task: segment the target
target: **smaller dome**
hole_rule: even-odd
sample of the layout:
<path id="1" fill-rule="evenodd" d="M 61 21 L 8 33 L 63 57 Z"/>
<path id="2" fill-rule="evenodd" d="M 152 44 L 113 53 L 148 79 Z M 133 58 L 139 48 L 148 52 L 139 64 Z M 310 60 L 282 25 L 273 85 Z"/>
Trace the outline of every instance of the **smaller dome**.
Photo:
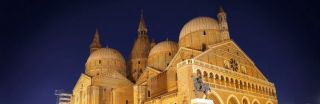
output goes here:
<path id="1" fill-rule="evenodd" d="M 148 66 L 156 69 L 163 70 L 168 66 L 170 62 L 173 58 L 178 50 L 178 45 L 177 43 L 173 41 L 168 41 L 168 40 L 159 43 L 152 48 L 149 54 L 148 61 Z"/>
<path id="2" fill-rule="evenodd" d="M 92 61 L 90 60 L 101 59 L 113 59 L 125 61 L 123 57 L 120 52 L 117 51 L 117 50 L 110 48 L 102 48 L 100 49 L 99 49 L 95 51 L 91 54 L 90 55 L 87 61 L 88 62 Z"/>
<path id="3" fill-rule="evenodd" d="M 219 27 L 218 22 L 214 19 L 210 17 L 197 17 L 193 19 L 186 23 L 183 27 L 180 32 L 179 39 L 180 39 L 189 34 L 190 33 L 201 30 L 212 29 L 219 29 Z"/>
<path id="4" fill-rule="evenodd" d="M 149 57 L 157 53 L 166 52 L 176 52 L 178 49 L 178 44 L 176 42 L 167 40 L 162 42 L 161 42 L 155 45 L 151 50 L 149 54 Z"/>
<path id="5" fill-rule="evenodd" d="M 99 72 L 100 69 L 101 71 L 106 70 L 115 70 L 124 75 L 125 75 L 126 71 L 126 66 L 124 57 L 121 54 L 121 53 L 114 49 L 110 48 L 101 48 L 91 53 L 86 63 L 86 69 L 88 72 L 92 72 L 93 75 L 95 72 Z M 99 70 L 97 70 L 98 67 Z"/>

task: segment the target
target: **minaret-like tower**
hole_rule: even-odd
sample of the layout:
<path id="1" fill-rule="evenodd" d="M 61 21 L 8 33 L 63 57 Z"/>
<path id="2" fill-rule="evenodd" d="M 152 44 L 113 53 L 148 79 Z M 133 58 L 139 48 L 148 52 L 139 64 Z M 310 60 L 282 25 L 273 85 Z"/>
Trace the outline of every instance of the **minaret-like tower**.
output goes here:
<path id="1" fill-rule="evenodd" d="M 99 49 L 100 48 L 101 48 L 100 40 L 100 36 L 98 35 L 100 35 L 98 30 L 97 28 L 94 36 L 94 37 L 90 46 L 90 53 L 91 53 Z"/>
<path id="2" fill-rule="evenodd" d="M 138 38 L 136 39 L 132 49 L 128 64 L 128 68 L 130 72 L 129 72 L 131 76 L 128 76 L 132 78 L 130 79 L 135 82 L 143 72 L 147 65 L 148 53 L 149 55 L 150 47 L 150 42 L 147 33 L 147 28 L 145 24 L 143 16 L 143 12 L 142 12 L 140 17 L 140 21 L 139 26 L 137 32 L 138 30 Z"/>
<path id="3" fill-rule="evenodd" d="M 226 14 L 223 8 L 221 6 L 217 15 L 219 23 L 219 25 L 222 37 L 222 40 L 225 40 L 230 39 L 227 20 Z"/>

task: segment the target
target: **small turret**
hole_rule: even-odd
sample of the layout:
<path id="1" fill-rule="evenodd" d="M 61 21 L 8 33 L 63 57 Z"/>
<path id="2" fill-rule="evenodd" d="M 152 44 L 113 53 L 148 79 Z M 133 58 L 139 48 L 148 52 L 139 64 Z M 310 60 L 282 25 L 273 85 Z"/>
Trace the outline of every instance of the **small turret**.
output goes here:
<path id="1" fill-rule="evenodd" d="M 95 51 L 100 48 L 101 48 L 100 40 L 100 36 L 98 35 L 100 35 L 98 30 L 97 28 L 94 36 L 94 37 L 90 46 L 90 53 L 94 52 Z"/>
<path id="2" fill-rule="evenodd" d="M 221 31 L 222 39 L 223 40 L 231 39 L 230 38 L 228 28 L 228 26 L 226 14 L 223 8 L 221 6 L 217 15 L 219 23 L 219 27 Z"/>
<path id="3" fill-rule="evenodd" d="M 138 30 L 137 29 L 139 36 L 142 35 L 146 35 L 147 31 L 147 28 L 144 21 L 143 14 L 143 10 L 141 10 L 140 20 Z"/>

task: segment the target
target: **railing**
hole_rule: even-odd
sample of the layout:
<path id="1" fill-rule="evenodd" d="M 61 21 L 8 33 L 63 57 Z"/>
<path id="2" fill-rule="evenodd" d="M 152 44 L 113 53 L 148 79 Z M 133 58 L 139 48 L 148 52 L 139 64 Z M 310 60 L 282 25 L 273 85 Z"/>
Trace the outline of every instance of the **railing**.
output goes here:
<path id="1" fill-rule="evenodd" d="M 276 99 L 276 97 L 274 96 L 272 96 L 264 94 L 258 93 L 253 91 L 245 90 L 229 86 L 225 85 L 217 84 L 207 81 L 204 81 L 204 83 L 208 84 L 211 88 L 218 89 L 226 90 L 231 91 L 232 91 L 244 94 L 248 94 L 261 97 L 268 99 Z"/>
<path id="2" fill-rule="evenodd" d="M 203 67 L 205 67 L 209 69 L 215 69 L 217 71 L 228 74 L 235 76 L 236 76 L 246 79 L 253 81 L 254 81 L 264 84 L 272 86 L 274 86 L 274 84 L 270 82 L 260 79 L 254 77 L 241 73 L 236 72 L 226 69 L 225 68 L 214 65 L 204 62 L 192 59 L 188 59 L 188 60 L 183 61 L 177 64 L 177 68 L 179 68 L 185 65 L 191 64 L 196 65 Z"/>
<path id="3" fill-rule="evenodd" d="M 208 68 L 209 69 L 214 69 L 214 71 L 217 71 L 226 75 L 234 76 L 235 77 L 239 77 L 239 79 L 244 79 L 252 81 L 256 83 L 258 83 L 271 86 L 274 87 L 274 84 L 270 82 L 260 79 L 254 77 L 241 73 L 236 72 L 226 69 L 225 68 L 214 65 L 204 62 L 192 59 L 188 59 L 188 60 L 183 61 L 177 64 L 177 68 L 184 67 L 182 66 L 189 65 L 196 65 L 202 67 Z M 234 86 L 230 86 L 222 85 L 210 82 L 205 82 L 208 83 L 209 83 L 210 86 L 214 88 L 225 89 L 241 93 L 244 93 L 259 96 L 266 98 L 269 98 L 276 99 L 276 95 L 272 96 L 267 94 L 263 94 L 255 91 L 244 90 L 239 88 L 237 88 Z M 208 73 L 210 73 L 210 70 L 209 71 L 207 70 Z M 216 79 L 211 79 L 214 80 Z M 250 89 L 252 90 L 251 87 Z M 224 84 L 226 84 L 225 82 Z M 247 87 L 246 89 L 248 89 Z"/>

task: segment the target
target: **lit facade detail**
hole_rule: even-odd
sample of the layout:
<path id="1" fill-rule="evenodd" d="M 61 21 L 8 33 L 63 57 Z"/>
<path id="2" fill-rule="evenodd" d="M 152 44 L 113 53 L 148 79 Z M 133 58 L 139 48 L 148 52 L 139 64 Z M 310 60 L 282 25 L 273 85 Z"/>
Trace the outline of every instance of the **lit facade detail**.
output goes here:
<path id="1" fill-rule="evenodd" d="M 213 100 L 214 104 L 278 104 L 275 85 L 267 79 L 254 63 L 229 36 L 229 31 L 226 14 L 222 7 L 217 14 L 217 19 L 209 17 L 196 17 L 185 24 L 181 30 L 179 37 L 179 42 L 167 40 L 157 43 L 149 41 L 148 30 L 142 15 L 141 16 L 137 32 L 138 36 L 133 45 L 129 59 L 126 61 L 120 52 L 112 48 L 105 48 L 101 47 L 99 37 L 99 31 L 96 32 L 90 48 L 90 55 L 85 66 L 85 71 L 80 77 L 73 90 L 71 104 L 190 104 L 192 99 L 195 99 L 194 88 L 192 77 L 196 75 L 201 75 L 204 82 L 210 86 L 211 90 L 208 95 L 209 99 Z M 200 96 L 205 96 L 201 92 Z"/>

